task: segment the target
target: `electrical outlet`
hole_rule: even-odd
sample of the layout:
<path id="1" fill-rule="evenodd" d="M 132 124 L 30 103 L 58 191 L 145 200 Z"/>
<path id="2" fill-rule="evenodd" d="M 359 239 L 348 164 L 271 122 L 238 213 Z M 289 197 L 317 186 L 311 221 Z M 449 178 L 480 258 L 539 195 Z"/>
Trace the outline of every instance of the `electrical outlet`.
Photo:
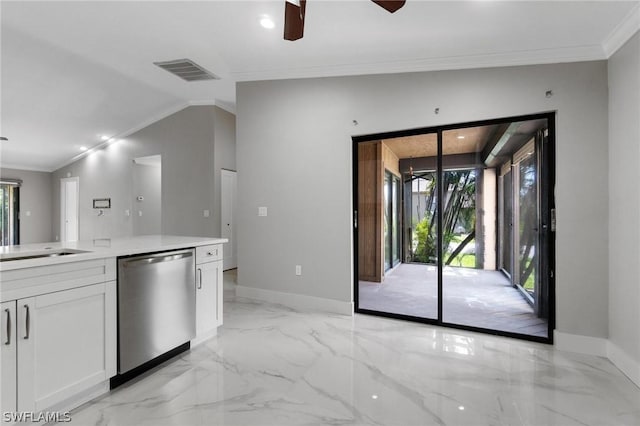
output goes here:
<path id="1" fill-rule="evenodd" d="M 208 218 L 206 217 L 210 217 L 210 210 L 204 210 L 203 213 L 203 217 Z"/>
<path id="2" fill-rule="evenodd" d="M 295 272 L 296 276 L 301 276 L 302 274 L 302 266 L 300 265 L 296 265 L 295 268 Z"/>
<path id="3" fill-rule="evenodd" d="M 258 216 L 265 217 L 268 215 L 268 211 L 267 207 L 259 207 L 258 210 Z"/>

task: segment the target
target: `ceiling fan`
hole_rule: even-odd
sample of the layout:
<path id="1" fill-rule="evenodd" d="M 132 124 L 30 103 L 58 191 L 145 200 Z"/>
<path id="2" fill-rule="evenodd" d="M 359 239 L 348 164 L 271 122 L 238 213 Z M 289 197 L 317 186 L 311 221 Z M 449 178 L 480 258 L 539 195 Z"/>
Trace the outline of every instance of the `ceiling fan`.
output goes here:
<path id="1" fill-rule="evenodd" d="M 303 37 L 306 4 L 306 0 L 285 0 L 284 40 L 294 41 Z M 405 5 L 406 0 L 371 0 L 375 3 L 391 13 L 395 12 Z"/>

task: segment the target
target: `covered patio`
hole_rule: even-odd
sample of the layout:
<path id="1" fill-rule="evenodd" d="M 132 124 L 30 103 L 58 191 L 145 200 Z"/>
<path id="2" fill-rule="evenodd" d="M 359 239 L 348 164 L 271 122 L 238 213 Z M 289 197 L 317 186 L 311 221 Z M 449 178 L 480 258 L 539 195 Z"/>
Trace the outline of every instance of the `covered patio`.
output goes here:
<path id="1" fill-rule="evenodd" d="M 443 321 L 447 323 L 477 327 L 541 337 L 548 337 L 548 324 L 546 319 L 538 317 L 523 296 L 501 272 L 460 267 L 446 266 L 443 271 Z M 437 269 L 435 265 L 412 263 L 402 263 L 386 273 L 383 283 L 359 281 L 359 305 L 360 309 L 434 319 L 438 318 L 438 302 Z"/>

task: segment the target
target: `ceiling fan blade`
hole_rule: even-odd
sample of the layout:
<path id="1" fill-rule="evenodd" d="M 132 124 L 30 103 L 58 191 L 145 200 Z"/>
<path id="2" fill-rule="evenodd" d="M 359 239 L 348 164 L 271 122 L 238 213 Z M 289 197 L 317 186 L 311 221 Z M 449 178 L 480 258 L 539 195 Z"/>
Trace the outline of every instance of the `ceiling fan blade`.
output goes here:
<path id="1" fill-rule="evenodd" d="M 372 1 L 386 10 L 391 13 L 395 12 L 404 6 L 406 0 L 372 0 Z"/>
<path id="2" fill-rule="evenodd" d="M 304 25 L 306 4 L 306 0 L 299 0 L 299 5 L 286 0 L 285 5 L 284 35 L 284 39 L 292 41 L 302 38 L 304 33 Z"/>

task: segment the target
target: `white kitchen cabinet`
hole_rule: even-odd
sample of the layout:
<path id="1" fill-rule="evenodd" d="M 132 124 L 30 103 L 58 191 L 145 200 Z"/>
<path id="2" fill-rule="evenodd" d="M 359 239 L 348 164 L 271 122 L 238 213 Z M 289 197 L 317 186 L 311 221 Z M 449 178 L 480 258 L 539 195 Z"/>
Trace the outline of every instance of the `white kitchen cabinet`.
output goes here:
<path id="1" fill-rule="evenodd" d="M 2 287 L 1 322 L 2 329 L 1 336 L 2 411 L 35 412 L 47 410 L 72 408 L 108 390 L 108 381 L 116 372 L 117 353 L 116 334 L 116 300 L 115 259 L 102 259 L 89 261 L 2 271 L 0 277 Z"/>
<path id="2" fill-rule="evenodd" d="M 16 332 L 17 328 L 16 323 L 16 301 L 1 303 L 1 318 L 0 322 L 1 328 L 0 356 L 1 380 L 1 387 L 0 391 L 2 412 L 13 411 L 17 411 L 17 353 Z M 4 415 L 2 415 L 2 422 L 4 425 Z"/>
<path id="3" fill-rule="evenodd" d="M 18 411 L 40 411 L 56 405 L 92 387 L 108 380 L 116 371 L 116 359 L 111 353 L 115 343 L 115 327 L 116 313 L 115 300 L 116 284 L 114 281 L 17 300 L 18 322 L 18 345 L 17 350 L 19 359 L 17 381 L 18 396 L 17 401 Z"/>
<path id="4" fill-rule="evenodd" d="M 196 247 L 196 337 L 192 343 L 197 344 L 217 334 L 217 327 L 222 325 L 223 295 L 223 283 L 222 244 L 208 246 Z"/>

